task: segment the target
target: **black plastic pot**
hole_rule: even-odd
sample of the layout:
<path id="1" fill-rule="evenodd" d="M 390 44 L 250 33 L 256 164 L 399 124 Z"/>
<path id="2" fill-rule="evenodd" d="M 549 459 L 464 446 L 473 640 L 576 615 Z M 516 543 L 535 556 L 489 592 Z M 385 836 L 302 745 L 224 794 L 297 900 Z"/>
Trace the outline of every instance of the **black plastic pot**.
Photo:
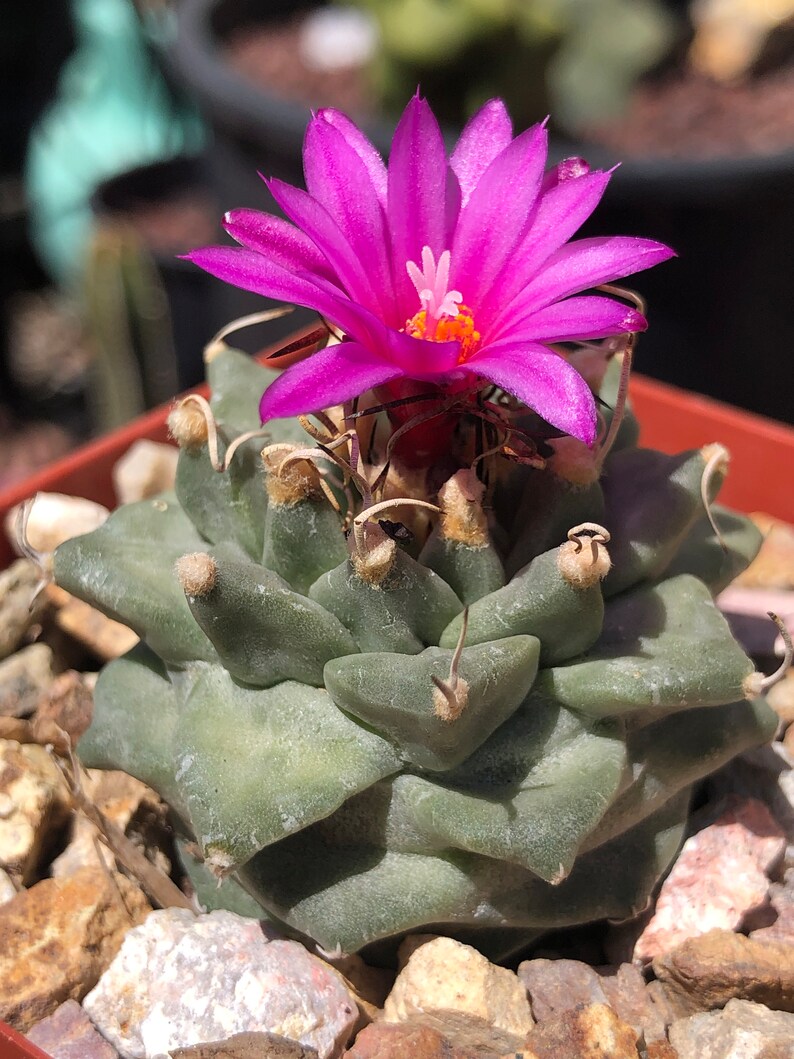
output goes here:
<path id="1" fill-rule="evenodd" d="M 708 159 L 631 158 L 621 160 L 597 145 L 559 140 L 552 145 L 553 158 L 582 154 L 592 165 L 605 168 L 622 161 L 603 203 L 582 234 L 636 234 L 666 241 L 678 251 L 679 258 L 630 281 L 648 298 L 651 327 L 638 348 L 638 366 L 647 374 L 783 420 L 794 419 L 794 402 L 784 379 L 790 378 L 789 352 L 794 344 L 794 296 L 790 251 L 794 241 L 794 148 L 768 156 Z M 178 33 L 170 56 L 176 73 L 187 84 L 222 136 L 231 137 L 259 169 L 298 183 L 301 179 L 300 152 L 310 107 L 267 93 L 235 72 L 225 61 L 221 45 L 225 35 L 236 26 L 267 18 L 277 19 L 318 4 L 316 0 L 181 0 L 178 12 Z M 386 152 L 394 125 L 387 120 L 363 125 L 375 143 Z"/>
<path id="2" fill-rule="evenodd" d="M 0 176 L 5 201 L 0 216 L 0 400 L 17 414 L 61 417 L 60 402 L 41 401 L 37 395 L 26 392 L 18 385 L 7 363 L 9 318 L 9 304 L 14 295 L 23 291 L 38 290 L 46 285 L 47 279 L 32 249 L 29 232 L 29 219 L 22 188 L 24 164 L 31 127 L 52 96 L 59 72 L 74 45 L 68 0 L 50 0 L 45 18 L 35 5 L 16 5 L 12 14 L 9 5 L 0 40 L 0 94 L 4 102 L 0 114 Z M 18 207 L 11 201 L 16 194 L 20 199 Z M 74 404 L 71 395 L 64 399 L 68 405 Z"/>
<path id="3" fill-rule="evenodd" d="M 261 171 L 295 182 L 302 181 L 301 151 L 305 129 L 310 116 L 309 105 L 269 93 L 236 72 L 227 62 L 223 53 L 223 41 L 233 29 L 256 23 L 281 21 L 323 5 L 324 0 L 181 0 L 178 8 L 176 37 L 167 55 L 172 71 L 194 97 L 221 137 L 231 140 Z M 384 121 L 363 124 L 367 132 L 381 150 L 387 150 L 394 125 Z"/>
<path id="4" fill-rule="evenodd" d="M 159 352 L 157 365 L 140 364 L 147 408 L 166 400 L 171 394 L 201 381 L 203 370 L 201 351 L 207 340 L 218 328 L 210 277 L 179 258 L 178 254 L 191 248 L 184 244 L 166 248 L 154 248 L 141 238 L 141 250 L 149 255 L 166 296 L 167 316 L 164 322 L 170 333 L 170 339 Z M 99 224 L 129 223 L 139 211 L 154 208 L 166 208 L 186 194 L 210 194 L 201 159 L 180 157 L 135 168 L 100 184 L 93 198 L 92 205 Z M 175 358 L 171 364 L 165 363 L 169 355 Z M 159 310 L 153 305 L 152 315 Z"/>
<path id="5" fill-rule="evenodd" d="M 603 202 L 581 234 L 639 234 L 661 240 L 676 249 L 679 258 L 629 280 L 648 300 L 650 327 L 638 346 L 637 369 L 663 380 L 787 422 L 794 422 L 794 401 L 791 384 L 790 350 L 794 344 L 794 274 L 791 249 L 794 244 L 794 150 L 770 156 L 700 160 L 628 159 L 616 173 Z M 617 159 L 576 145 L 593 164 L 611 166 Z"/>

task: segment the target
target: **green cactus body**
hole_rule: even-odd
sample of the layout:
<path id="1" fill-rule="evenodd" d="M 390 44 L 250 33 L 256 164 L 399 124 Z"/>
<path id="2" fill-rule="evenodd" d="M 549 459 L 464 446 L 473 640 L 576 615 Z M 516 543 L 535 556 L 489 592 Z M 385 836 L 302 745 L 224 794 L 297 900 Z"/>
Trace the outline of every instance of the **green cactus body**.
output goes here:
<path id="1" fill-rule="evenodd" d="M 328 490 L 298 423 L 270 423 L 268 438 L 242 442 L 226 470 L 214 471 L 202 432 L 181 452 L 176 494 L 121 508 L 98 531 L 60 546 L 54 559 L 57 583 L 135 629 L 145 642 L 106 667 L 98 680 L 94 721 L 78 748 L 86 765 L 125 769 L 165 796 L 185 839 L 200 846 L 205 864 L 192 870 L 215 905 L 252 908 L 331 949 L 387 946 L 407 932 L 434 929 L 474 943 L 497 958 L 552 928 L 639 912 L 682 841 L 692 785 L 736 754 L 771 737 L 775 715 L 754 695 L 753 666 L 733 639 L 711 596 L 753 557 L 759 538 L 745 518 L 717 509 L 720 543 L 704 514 L 701 485 L 709 456 L 696 451 L 673 457 L 637 448 L 630 428 L 589 483 L 573 485 L 552 460 L 544 467 L 480 461 L 479 472 L 462 458 L 448 469 L 447 484 L 414 497 L 441 509 L 417 522 L 411 555 L 363 510 L 340 471 Z M 225 348 L 209 364 L 219 458 L 241 433 L 257 428 L 256 401 L 272 374 Z M 208 872 L 225 881 L 216 892 L 207 887 Z M 340 513 L 330 498 L 348 495 Z"/>

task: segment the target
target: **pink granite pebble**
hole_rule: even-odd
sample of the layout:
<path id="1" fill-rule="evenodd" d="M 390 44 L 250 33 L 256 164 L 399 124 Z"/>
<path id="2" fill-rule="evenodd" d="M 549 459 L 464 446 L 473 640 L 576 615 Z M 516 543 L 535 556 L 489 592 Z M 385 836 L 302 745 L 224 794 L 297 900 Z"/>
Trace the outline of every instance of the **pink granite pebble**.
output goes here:
<path id="1" fill-rule="evenodd" d="M 608 1003 L 599 974 L 587 964 L 575 960 L 538 958 L 520 963 L 517 973 L 528 994 L 533 1016 L 537 1022 L 542 1022 L 555 1015 L 572 1009 L 581 1004 Z"/>
<path id="2" fill-rule="evenodd" d="M 111 1041 L 124 1059 L 157 1059 L 180 1047 L 223 1040 L 237 1033 L 256 1032 L 276 1034 L 315 1049 L 321 1059 L 336 1059 L 344 1049 L 358 1019 L 358 1005 L 334 970 L 296 942 L 269 938 L 262 923 L 220 910 L 197 916 L 182 908 L 154 911 L 141 926 L 129 931 L 115 960 L 84 1000 L 84 1007 L 103 1035 Z"/>
<path id="3" fill-rule="evenodd" d="M 50 1015 L 31 1028 L 25 1036 L 54 1059 L 118 1059 L 118 1053 L 98 1032 L 78 1002 L 74 1000 L 67 1000 Z"/>
<path id="4" fill-rule="evenodd" d="M 667 1012 L 664 1004 L 645 983 L 642 973 L 635 965 L 628 963 L 617 966 L 603 966 L 595 968 L 577 960 L 536 958 L 521 963 L 516 972 L 527 990 L 534 1018 L 540 1023 L 584 1005 L 605 1004 L 612 1008 L 621 1020 L 634 1028 L 638 1038 L 641 1034 L 646 1042 L 664 1038 Z"/>
<path id="5" fill-rule="evenodd" d="M 783 883 L 773 883 L 770 889 L 770 904 L 767 910 L 768 915 L 766 924 L 751 931 L 750 937 L 760 940 L 781 941 L 789 943 L 794 947 L 794 868 L 789 868 L 787 872 Z"/>
<path id="6" fill-rule="evenodd" d="M 690 838 L 685 844 L 672 870 L 662 886 L 653 916 L 634 947 L 634 961 L 650 961 L 691 938 L 715 929 L 737 930 L 746 914 L 765 903 L 770 885 L 767 872 L 782 856 L 787 845 L 784 832 L 763 803 L 755 799 L 738 800 L 712 824 Z"/>

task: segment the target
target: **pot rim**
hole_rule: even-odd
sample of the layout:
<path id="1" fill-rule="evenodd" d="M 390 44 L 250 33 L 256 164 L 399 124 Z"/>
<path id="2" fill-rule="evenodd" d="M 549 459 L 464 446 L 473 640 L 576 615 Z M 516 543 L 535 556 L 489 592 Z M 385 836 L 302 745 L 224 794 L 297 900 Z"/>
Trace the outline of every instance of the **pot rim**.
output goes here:
<path id="1" fill-rule="evenodd" d="M 671 453 L 717 441 L 731 449 L 733 473 L 728 476 L 722 497 L 725 503 L 744 511 L 762 510 L 778 518 L 794 523 L 794 495 L 780 475 L 779 469 L 794 460 L 794 427 L 635 373 L 631 377 L 629 395 L 639 419 L 641 431 L 640 443 Z M 61 491 L 83 496 L 113 507 L 112 467 L 136 440 L 145 439 L 163 442 L 169 441 L 166 420 L 172 400 L 108 433 L 90 441 L 0 493 L 0 571 L 16 558 L 1 527 L 7 511 L 38 491 Z M 268 357 L 286 344 L 283 339 L 257 355 L 261 362 L 268 363 Z M 207 385 L 203 384 L 192 391 L 207 396 Z M 310 331 L 314 325 L 296 330 L 296 338 Z"/>
<path id="2" fill-rule="evenodd" d="M 245 138 L 267 141 L 267 147 L 290 158 L 298 159 L 311 106 L 267 91 L 233 70 L 223 57 L 212 29 L 212 12 L 221 0 L 182 0 L 177 11 L 176 35 L 168 51 L 176 72 L 214 116 Z M 697 158 L 681 158 L 659 155 L 649 157 L 631 156 L 622 160 L 617 153 L 595 142 L 561 136 L 552 145 L 552 159 L 582 154 L 597 168 L 608 168 L 621 161 L 620 186 L 627 197 L 661 193 L 681 199 L 727 194 L 758 182 L 780 182 L 791 174 L 794 163 L 794 146 L 770 154 Z M 395 124 L 382 118 L 361 121 L 362 127 L 380 151 L 388 152 Z M 444 129 L 448 141 L 454 142 L 456 130 Z"/>

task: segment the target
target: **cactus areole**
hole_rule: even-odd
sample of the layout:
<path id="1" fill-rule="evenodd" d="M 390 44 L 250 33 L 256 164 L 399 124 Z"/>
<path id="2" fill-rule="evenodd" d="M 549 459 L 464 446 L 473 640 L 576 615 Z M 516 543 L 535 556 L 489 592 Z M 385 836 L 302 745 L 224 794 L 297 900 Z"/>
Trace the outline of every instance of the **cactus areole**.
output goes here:
<path id="1" fill-rule="evenodd" d="M 682 840 L 692 785 L 739 752 L 771 737 L 775 717 L 757 693 L 762 685 L 712 598 L 755 555 L 760 539 L 750 522 L 713 504 L 728 463 L 720 445 L 672 456 L 641 448 L 624 392 L 635 334 L 646 327 L 641 300 L 611 283 L 671 256 L 668 247 L 633 237 L 569 240 L 595 207 L 610 177 L 572 159 L 547 172 L 544 126 L 513 137 L 505 108 L 492 100 L 471 120 L 449 158 L 430 107 L 416 96 L 398 125 L 388 167 L 349 119 L 328 109 L 313 116 L 304 146 L 307 193 L 271 180 L 270 190 L 292 223 L 245 209 L 231 212 L 225 226 L 243 248 L 197 249 L 191 259 L 231 283 L 318 311 L 323 323 L 305 357 L 278 376 L 220 341 L 207 348 L 210 402 L 191 396 L 175 406 L 169 423 L 181 450 L 174 494 L 122 507 L 99 530 L 61 545 L 54 558 L 57 582 L 137 631 L 141 645 L 106 667 L 98 680 L 94 722 L 79 747 L 87 765 L 125 769 L 163 794 L 184 837 L 199 849 L 213 904 L 255 900 L 266 915 L 332 950 L 391 944 L 407 932 L 434 930 L 472 942 L 497 959 L 551 929 L 640 912 Z"/>

